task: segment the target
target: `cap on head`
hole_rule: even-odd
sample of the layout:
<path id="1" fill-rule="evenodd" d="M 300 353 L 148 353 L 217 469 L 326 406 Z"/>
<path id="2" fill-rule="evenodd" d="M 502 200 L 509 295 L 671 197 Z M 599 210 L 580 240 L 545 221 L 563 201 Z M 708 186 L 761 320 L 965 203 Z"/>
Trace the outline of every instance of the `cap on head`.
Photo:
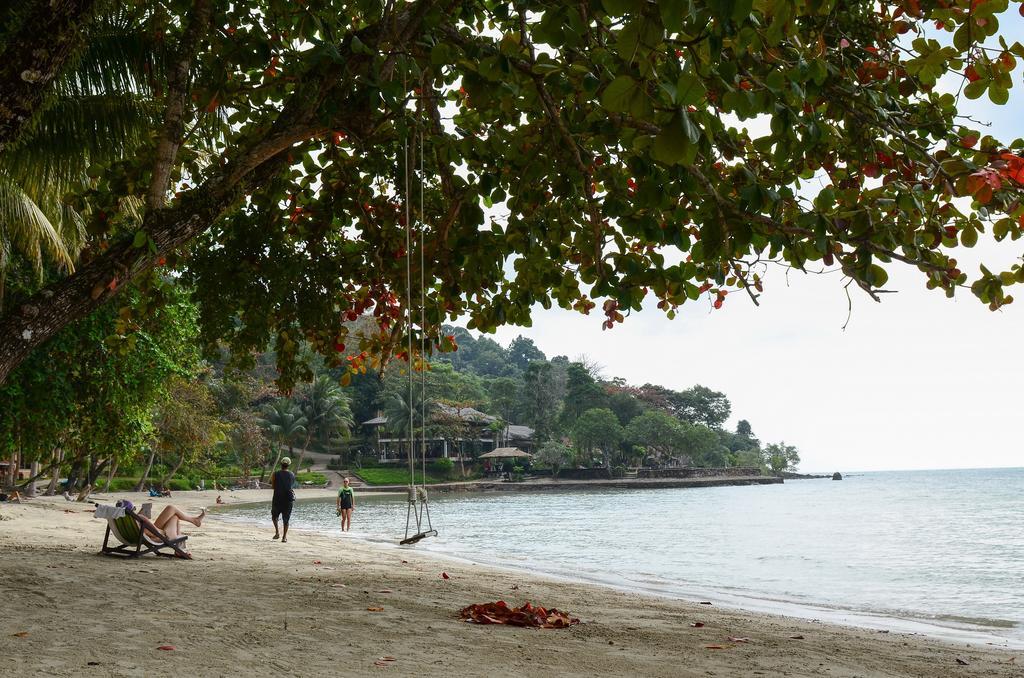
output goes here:
<path id="1" fill-rule="evenodd" d="M 290 457 L 285 456 L 280 460 L 280 464 L 283 466 L 289 466 L 291 462 Z"/>

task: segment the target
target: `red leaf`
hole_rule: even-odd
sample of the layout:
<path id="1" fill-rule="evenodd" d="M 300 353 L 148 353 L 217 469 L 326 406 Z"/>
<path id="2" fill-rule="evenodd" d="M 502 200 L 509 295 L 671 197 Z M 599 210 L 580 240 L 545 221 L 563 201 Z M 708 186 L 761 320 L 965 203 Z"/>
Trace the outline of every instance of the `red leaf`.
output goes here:
<path id="1" fill-rule="evenodd" d="M 440 576 L 441 576 L 441 578 L 445 580 L 449 580 L 451 578 L 450 577 L 446 572 L 442 572 Z"/>
<path id="2" fill-rule="evenodd" d="M 163 645 L 157 647 L 158 650 L 167 651 L 172 651 L 176 650 L 175 646 L 169 645 Z"/>
<path id="3" fill-rule="evenodd" d="M 973 148 L 977 144 L 978 140 L 978 136 L 973 134 L 969 134 L 971 135 L 966 135 L 960 138 L 961 145 L 967 148 Z"/>
<path id="4" fill-rule="evenodd" d="M 977 72 L 973 65 L 969 65 L 965 70 L 965 75 L 970 82 L 974 82 L 982 78 Z"/>
<path id="5" fill-rule="evenodd" d="M 30 632 L 26 631 L 21 631 L 13 634 L 11 635 L 14 637 L 23 638 L 28 636 Z"/>
<path id="6" fill-rule="evenodd" d="M 384 608 L 382 607 L 367 607 L 366 610 L 372 612 L 380 612 L 384 610 Z"/>
<path id="7" fill-rule="evenodd" d="M 464 621 L 485 624 L 499 624 L 552 629 L 557 628 L 566 628 L 574 624 L 579 623 L 579 619 L 572 618 L 566 613 L 553 608 L 549 610 L 539 606 L 534 606 L 527 602 L 519 608 L 509 608 L 504 601 L 498 601 L 493 603 L 475 604 L 460 610 L 460 616 Z"/>
<path id="8" fill-rule="evenodd" d="M 705 647 L 706 649 L 710 649 L 717 650 L 726 649 L 726 646 L 720 645 L 706 645 Z"/>

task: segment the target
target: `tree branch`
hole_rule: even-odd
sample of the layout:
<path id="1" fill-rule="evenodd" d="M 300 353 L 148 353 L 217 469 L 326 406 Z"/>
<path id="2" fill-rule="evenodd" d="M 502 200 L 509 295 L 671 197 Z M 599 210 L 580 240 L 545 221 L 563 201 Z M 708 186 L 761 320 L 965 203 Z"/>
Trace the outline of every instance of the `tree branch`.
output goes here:
<path id="1" fill-rule="evenodd" d="M 18 13 L 23 17 L 14 35 L 5 39 L 5 44 L 0 49 L 0 150 L 17 139 L 22 130 L 34 117 L 50 91 L 52 84 L 68 61 L 84 42 L 84 29 L 91 17 L 96 0 L 35 0 L 17 10 L 9 10 L 11 14 Z"/>

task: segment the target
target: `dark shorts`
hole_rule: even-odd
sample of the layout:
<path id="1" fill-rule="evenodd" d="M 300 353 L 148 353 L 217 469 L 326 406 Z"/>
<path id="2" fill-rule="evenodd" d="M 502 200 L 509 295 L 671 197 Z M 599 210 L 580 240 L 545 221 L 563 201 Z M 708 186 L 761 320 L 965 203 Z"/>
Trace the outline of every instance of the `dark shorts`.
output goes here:
<path id="1" fill-rule="evenodd" d="M 293 503 L 291 502 L 274 502 L 272 505 L 272 519 L 275 520 L 280 517 L 285 525 L 289 524 Z"/>
<path id="2" fill-rule="evenodd" d="M 349 509 L 353 509 L 353 503 L 352 501 L 348 501 L 342 500 L 341 505 L 341 509 L 344 510 Z"/>

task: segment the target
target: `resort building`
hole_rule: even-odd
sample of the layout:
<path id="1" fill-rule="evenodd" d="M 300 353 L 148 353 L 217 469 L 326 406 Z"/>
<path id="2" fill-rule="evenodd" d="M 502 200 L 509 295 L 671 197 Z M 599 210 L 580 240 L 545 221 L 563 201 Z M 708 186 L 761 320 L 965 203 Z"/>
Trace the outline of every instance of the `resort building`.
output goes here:
<path id="1" fill-rule="evenodd" d="M 503 446 L 514 446 L 525 451 L 532 451 L 534 430 L 527 426 L 503 423 L 498 418 L 469 407 L 458 408 L 440 403 L 435 405 L 426 428 L 426 460 L 450 458 L 454 461 L 470 461 L 482 454 Z M 380 415 L 361 424 L 372 431 L 378 458 L 381 463 L 395 463 L 406 461 L 409 445 L 407 438 L 388 429 L 386 416 Z M 419 458 L 421 441 L 417 431 L 414 454 Z"/>

